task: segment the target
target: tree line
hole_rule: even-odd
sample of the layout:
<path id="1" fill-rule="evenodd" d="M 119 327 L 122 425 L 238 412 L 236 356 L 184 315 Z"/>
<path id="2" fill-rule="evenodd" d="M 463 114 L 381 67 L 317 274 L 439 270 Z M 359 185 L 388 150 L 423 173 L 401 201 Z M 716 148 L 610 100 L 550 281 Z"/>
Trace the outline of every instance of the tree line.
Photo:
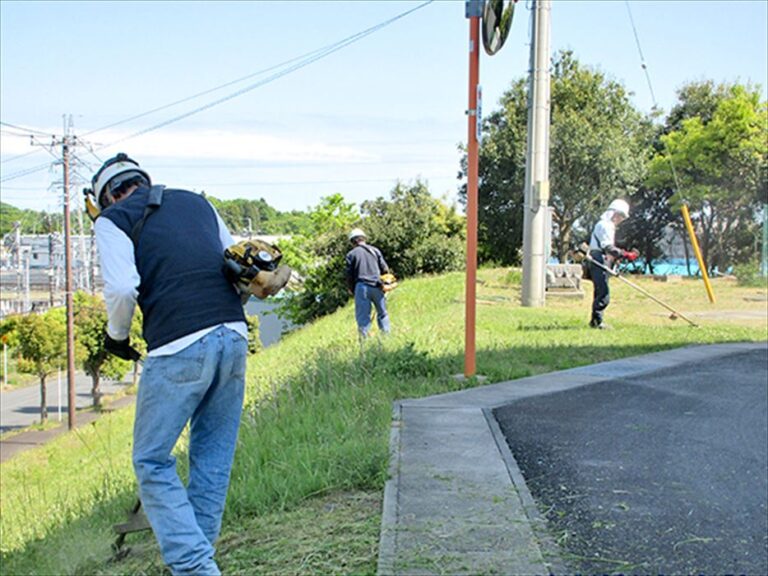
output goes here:
<path id="1" fill-rule="evenodd" d="M 551 206 L 553 218 L 553 253 L 563 262 L 572 246 L 588 238 L 591 228 L 612 198 L 623 197 L 632 204 L 632 216 L 619 231 L 624 243 L 638 248 L 652 273 L 654 261 L 661 257 L 661 240 L 668 226 L 682 231 L 681 204 L 688 204 L 705 261 L 712 270 L 755 261 L 760 250 L 761 228 L 768 199 L 768 106 L 755 85 L 704 80 L 685 84 L 677 91 L 677 101 L 665 119 L 658 110 L 644 116 L 632 105 L 626 89 L 603 72 L 581 64 L 571 51 L 560 51 L 552 59 L 550 148 L 549 155 Z M 514 266 L 521 262 L 527 115 L 527 79 L 516 78 L 500 100 L 500 107 L 483 120 L 479 175 L 479 260 Z M 466 202 L 466 184 L 460 190 L 461 201 Z M 466 177 L 466 156 L 459 177 Z"/>
<path id="2" fill-rule="evenodd" d="M 282 212 L 272 207 L 262 198 L 257 200 L 245 199 L 222 200 L 202 192 L 215 207 L 233 234 L 244 235 L 248 233 L 272 235 L 294 234 L 305 228 L 308 220 L 308 212 L 296 210 Z M 45 234 L 63 231 L 63 213 L 22 209 L 0 201 L 0 236 L 4 236 L 13 230 L 17 222 L 23 234 Z M 90 233 L 89 229 L 82 231 L 77 229 L 78 218 L 73 218 L 73 233 Z"/>
<path id="3" fill-rule="evenodd" d="M 605 73 L 581 63 L 571 51 L 560 51 L 552 58 L 550 149 L 550 205 L 553 217 L 553 254 L 564 262 L 572 246 L 583 241 L 611 199 L 622 196 L 632 204 L 632 218 L 619 230 L 623 242 L 638 248 L 649 271 L 662 255 L 662 240 L 666 230 L 684 230 L 679 208 L 686 203 L 692 216 L 705 261 L 711 270 L 721 270 L 756 259 L 768 195 L 768 104 L 760 98 L 760 88 L 751 84 L 721 83 L 705 80 L 687 83 L 678 90 L 676 102 L 664 119 L 658 109 L 644 115 L 633 106 L 625 87 Z M 520 265 L 521 259 L 528 106 L 526 77 L 515 78 L 500 99 L 499 108 L 483 119 L 480 152 L 479 221 L 479 263 Z M 262 199 L 222 200 L 208 196 L 233 233 L 283 234 L 323 240 L 327 225 L 318 225 L 317 218 L 326 215 L 328 206 L 281 213 Z M 24 221 L 24 230 L 46 231 L 60 225 L 60 215 L 21 211 L 3 203 L 0 221 L 0 232 L 6 233 L 15 219 Z M 433 250 L 411 246 L 406 258 L 401 240 L 393 245 L 398 258 L 417 259 L 402 266 L 404 270 L 436 271 L 452 264 L 418 262 Z M 386 206 L 379 200 L 360 207 L 360 215 L 347 214 L 346 222 L 369 219 L 376 224 L 388 218 L 381 213 Z M 386 238 L 401 238 L 414 225 L 410 217 L 387 221 Z M 391 208 L 405 202 L 401 191 L 392 191 Z M 460 202 L 466 203 L 466 184 L 458 185 Z M 466 156 L 460 163 L 459 178 L 466 178 Z M 320 253 L 328 251 L 319 246 L 312 249 Z M 455 230 L 446 230 L 446 236 L 455 235 Z"/>
<path id="4" fill-rule="evenodd" d="M 46 423 L 48 415 L 48 402 L 46 396 L 46 383 L 48 378 L 59 370 L 66 368 L 67 350 L 66 312 L 62 306 L 40 313 L 33 312 L 23 315 L 14 315 L 0 321 L 0 340 L 16 358 L 16 368 L 19 372 L 33 375 L 38 378 L 40 387 L 40 422 Z M 101 408 L 102 395 L 100 386 L 102 378 L 121 381 L 133 368 L 136 383 L 136 364 L 116 357 L 105 350 L 104 343 L 107 324 L 106 307 L 102 296 L 79 291 L 73 295 L 74 340 L 75 365 L 91 378 L 91 393 L 94 408 Z M 144 355 L 146 351 L 146 344 L 141 335 L 141 313 L 138 309 L 133 319 L 130 334 L 131 345 Z M 261 349 L 257 316 L 248 316 L 249 353 L 253 354 Z M 3 374 L 6 382 L 9 374 Z"/>
<path id="5" fill-rule="evenodd" d="M 612 198 L 623 197 L 631 203 L 631 218 L 618 230 L 621 244 L 638 249 L 649 272 L 662 255 L 663 241 L 669 230 L 684 234 L 680 206 L 688 205 L 704 258 L 711 271 L 742 265 L 757 265 L 768 194 L 768 105 L 755 85 L 704 80 L 684 84 L 678 91 L 676 103 L 664 118 L 658 109 L 644 115 L 632 105 L 627 89 L 603 72 L 580 63 L 571 51 L 560 51 L 552 58 L 550 147 L 549 156 L 553 255 L 566 262 L 572 247 L 588 239 L 590 230 Z M 281 313 L 300 325 L 332 312 L 349 301 L 344 280 L 344 257 L 349 247 L 346 235 L 352 227 L 362 227 L 399 277 L 455 270 L 464 267 L 465 219 L 456 206 L 434 197 L 424 181 L 396 184 L 389 194 L 356 206 L 335 193 L 306 211 L 278 212 L 264 200 L 221 200 L 208 196 L 233 233 L 280 234 L 292 236 L 279 244 L 287 262 L 304 281 L 301 290 L 285 292 Z M 526 77 L 515 78 L 500 99 L 499 107 L 483 119 L 480 159 L 478 263 L 512 266 L 521 264 L 528 109 Z M 466 184 L 458 185 L 460 202 L 466 203 Z M 466 155 L 460 164 L 459 180 L 466 178 Z"/>

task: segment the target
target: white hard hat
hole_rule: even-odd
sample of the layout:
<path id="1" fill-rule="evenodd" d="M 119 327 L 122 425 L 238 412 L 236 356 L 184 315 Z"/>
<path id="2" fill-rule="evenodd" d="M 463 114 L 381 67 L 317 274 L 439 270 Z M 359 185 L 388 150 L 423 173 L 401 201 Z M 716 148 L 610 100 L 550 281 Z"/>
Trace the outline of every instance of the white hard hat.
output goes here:
<path id="1" fill-rule="evenodd" d="M 139 167 L 139 164 L 123 153 L 119 153 L 114 157 L 106 161 L 104 164 L 92 179 L 92 191 L 98 204 L 103 208 L 106 204 L 103 198 L 103 193 L 116 189 L 124 182 L 132 178 L 140 176 L 146 179 L 147 183 L 151 185 L 151 179 L 148 173 Z"/>
<path id="2" fill-rule="evenodd" d="M 608 209 L 621 214 L 625 217 L 629 218 L 629 204 L 625 200 L 621 199 L 616 199 L 609 205 Z"/>
<path id="3" fill-rule="evenodd" d="M 366 236 L 365 232 L 361 229 L 359 228 L 355 228 L 350 231 L 348 238 L 350 242 L 356 238 L 361 237 L 365 238 Z"/>

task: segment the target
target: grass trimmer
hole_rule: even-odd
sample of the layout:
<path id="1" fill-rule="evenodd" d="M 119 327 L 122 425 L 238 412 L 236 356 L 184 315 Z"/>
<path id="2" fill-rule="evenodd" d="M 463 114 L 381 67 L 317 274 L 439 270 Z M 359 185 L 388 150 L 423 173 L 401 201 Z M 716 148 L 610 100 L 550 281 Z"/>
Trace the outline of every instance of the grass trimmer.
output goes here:
<path id="1" fill-rule="evenodd" d="M 577 249 L 584 255 L 586 260 L 604 270 L 610 275 L 619 279 L 631 287 L 665 308 L 671 312 L 669 319 L 674 320 L 681 318 L 694 327 L 698 327 L 698 325 L 684 315 L 667 304 L 654 296 L 641 287 L 625 278 L 617 271 L 593 259 L 590 255 L 588 246 L 584 244 Z"/>
<path id="2" fill-rule="evenodd" d="M 113 543 L 112 547 L 114 554 L 112 560 L 117 561 L 123 558 L 129 553 L 130 549 L 123 547 L 124 542 L 127 534 L 130 533 L 152 529 L 146 517 L 141 508 L 141 502 L 138 498 L 129 513 L 127 522 L 114 525 L 113 529 L 117 535 L 116 541 Z"/>

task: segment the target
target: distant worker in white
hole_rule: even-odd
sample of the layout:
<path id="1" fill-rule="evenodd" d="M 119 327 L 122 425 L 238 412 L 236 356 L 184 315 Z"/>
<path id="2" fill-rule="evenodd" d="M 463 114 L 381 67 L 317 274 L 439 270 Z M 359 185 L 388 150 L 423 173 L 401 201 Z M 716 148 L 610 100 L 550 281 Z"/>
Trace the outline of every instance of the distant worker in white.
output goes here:
<path id="1" fill-rule="evenodd" d="M 349 233 L 349 240 L 354 247 L 346 254 L 346 277 L 348 289 L 354 296 L 356 321 L 358 328 L 359 336 L 364 339 L 368 336 L 372 323 L 371 317 L 372 307 L 375 308 L 377 324 L 382 333 L 386 334 L 390 333 L 390 323 L 382 279 L 382 275 L 389 273 L 389 268 L 380 250 L 366 243 L 366 236 L 362 229 L 356 228 Z"/>
<path id="2" fill-rule="evenodd" d="M 163 559 L 174 575 L 216 576 L 221 573 L 214 559 L 214 543 L 219 534 L 237 438 L 243 399 L 248 335 L 240 291 L 227 272 L 225 248 L 237 248 L 227 228 L 211 204 L 201 194 L 151 185 L 150 175 L 122 152 L 105 163 L 92 179 L 92 190 L 86 190 L 86 205 L 92 218 L 100 257 L 108 319 L 105 349 L 122 358 L 137 361 L 140 354 L 130 345 L 129 332 L 136 303 L 143 311 L 143 334 L 148 346 L 137 397 L 133 442 L 133 465 L 137 477 L 140 500 L 159 544 Z M 179 478 L 172 450 L 189 422 L 189 480 L 186 488 Z"/>
<path id="3" fill-rule="evenodd" d="M 627 251 L 615 246 L 616 227 L 629 217 L 629 205 L 625 200 L 615 199 L 609 206 L 593 229 L 589 244 L 590 256 L 595 262 L 611 268 L 621 259 L 632 261 L 636 260 L 638 256 L 638 251 Z M 590 274 L 594 289 L 590 327 L 598 329 L 604 329 L 608 327 L 604 322 L 604 313 L 610 302 L 610 295 L 608 281 L 608 272 L 594 263 L 590 262 Z"/>

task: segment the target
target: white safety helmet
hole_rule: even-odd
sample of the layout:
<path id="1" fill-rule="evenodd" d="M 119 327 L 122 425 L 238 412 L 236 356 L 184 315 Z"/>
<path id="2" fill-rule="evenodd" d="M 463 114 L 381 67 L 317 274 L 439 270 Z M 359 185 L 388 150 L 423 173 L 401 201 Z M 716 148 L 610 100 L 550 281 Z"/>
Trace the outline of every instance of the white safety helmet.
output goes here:
<path id="1" fill-rule="evenodd" d="M 621 199 L 616 199 L 611 202 L 608 209 L 618 213 L 622 215 L 626 218 L 630 217 L 629 216 L 629 204 L 625 200 Z"/>
<path id="2" fill-rule="evenodd" d="M 151 179 L 148 173 L 139 167 L 138 163 L 130 158 L 124 153 L 119 153 L 115 156 L 106 161 L 93 177 L 90 189 L 85 190 L 87 208 L 90 216 L 95 219 L 101 211 L 112 203 L 111 199 L 106 194 L 117 190 L 123 185 L 131 181 L 139 181 L 143 180 L 146 185 L 151 185 Z"/>
<path id="3" fill-rule="evenodd" d="M 366 238 L 366 234 L 365 233 L 362 229 L 358 228 L 355 228 L 350 231 L 348 238 L 350 242 L 354 241 L 355 239 L 360 237 L 365 238 Z"/>

